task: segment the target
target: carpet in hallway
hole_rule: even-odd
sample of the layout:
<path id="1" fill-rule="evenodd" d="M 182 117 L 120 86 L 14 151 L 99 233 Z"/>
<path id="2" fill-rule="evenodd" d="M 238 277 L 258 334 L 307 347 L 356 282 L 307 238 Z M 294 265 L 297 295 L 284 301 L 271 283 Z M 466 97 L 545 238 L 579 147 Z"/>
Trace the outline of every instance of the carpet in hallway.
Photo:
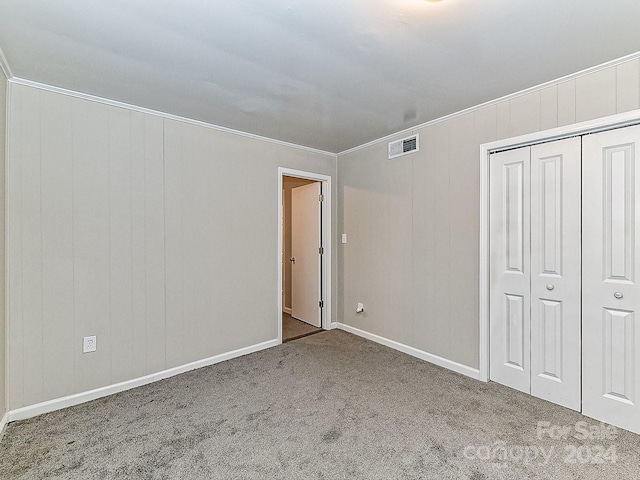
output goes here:
<path id="1" fill-rule="evenodd" d="M 289 341 L 294 339 L 301 338 L 305 336 L 320 332 L 322 329 L 306 323 L 294 318 L 289 314 L 283 312 L 282 317 L 282 326 L 283 342 Z"/>

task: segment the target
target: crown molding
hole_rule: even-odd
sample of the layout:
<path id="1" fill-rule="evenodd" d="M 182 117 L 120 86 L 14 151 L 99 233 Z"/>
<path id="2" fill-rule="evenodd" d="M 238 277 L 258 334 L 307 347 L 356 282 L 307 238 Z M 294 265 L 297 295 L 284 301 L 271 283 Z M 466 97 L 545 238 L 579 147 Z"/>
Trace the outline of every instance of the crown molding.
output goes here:
<path id="1" fill-rule="evenodd" d="M 331 157 L 335 159 L 337 154 L 318 149 L 258 135 L 229 128 L 193 119 L 155 110 L 89 94 L 66 89 L 21 78 L 17 77 L 13 77 L 9 79 L 10 83 L 26 86 L 55 93 L 134 111 L 207 128 L 235 135 L 271 143 Z"/>
<path id="2" fill-rule="evenodd" d="M 0 66 L 10 82 L 61 94 L 127 109 L 212 129 L 219 131 L 289 147 L 336 158 L 353 153 L 382 142 L 387 142 L 400 137 L 413 134 L 418 130 L 433 125 L 507 101 L 517 98 L 547 87 L 575 79 L 640 58 L 640 51 L 558 78 L 537 85 L 481 104 L 464 109 L 382 137 L 338 153 L 334 153 L 237 130 L 205 122 L 154 110 L 101 97 L 49 85 L 13 76 L 13 75 L 0 48 Z"/>
<path id="3" fill-rule="evenodd" d="M 344 151 L 337 153 L 336 157 L 340 157 L 361 150 L 379 143 L 394 140 L 402 136 L 406 136 L 414 134 L 420 129 L 446 121 L 494 105 L 520 97 L 541 89 L 585 76 L 590 74 L 640 58 L 640 51 L 634 53 L 573 73 L 505 96 L 435 119 L 371 141 Z"/>
<path id="4" fill-rule="evenodd" d="M 5 76 L 9 79 L 13 78 L 13 75 L 5 56 L 4 53 L 0 47 L 0 68 L 3 72 Z"/>

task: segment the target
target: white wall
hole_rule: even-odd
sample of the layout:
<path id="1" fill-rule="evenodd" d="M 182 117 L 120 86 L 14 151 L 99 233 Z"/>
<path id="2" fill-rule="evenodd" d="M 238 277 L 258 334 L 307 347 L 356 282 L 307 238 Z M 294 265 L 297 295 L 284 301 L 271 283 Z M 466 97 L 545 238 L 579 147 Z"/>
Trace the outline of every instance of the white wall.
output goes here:
<path id="1" fill-rule="evenodd" d="M 478 368 L 479 272 L 479 144 L 583 121 L 616 113 L 640 108 L 640 60 L 636 59 L 541 88 L 526 94 L 416 129 L 420 136 L 420 152 L 387 161 L 387 139 L 338 157 L 339 222 L 337 234 L 348 233 L 348 244 L 339 246 L 339 318 L 348 325 L 474 368 Z M 365 314 L 354 313 L 357 301 L 365 304 Z"/>
<path id="2" fill-rule="evenodd" d="M 8 182 L 8 410 L 134 378 L 276 338 L 280 314 L 277 310 L 278 165 L 336 176 L 336 157 L 196 125 L 10 82 L 10 106 Z M 97 353 L 82 354 L 82 336 L 97 335 Z"/>

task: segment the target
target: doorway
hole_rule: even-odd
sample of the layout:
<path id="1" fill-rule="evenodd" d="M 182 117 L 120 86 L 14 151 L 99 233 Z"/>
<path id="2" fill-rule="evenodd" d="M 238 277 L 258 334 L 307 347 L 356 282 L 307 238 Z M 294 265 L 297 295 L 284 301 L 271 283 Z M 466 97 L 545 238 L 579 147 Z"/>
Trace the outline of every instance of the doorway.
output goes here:
<path id="1" fill-rule="evenodd" d="M 327 329 L 330 325 L 331 245 L 331 230 L 330 177 L 324 175 L 282 168 L 278 169 L 278 336 L 279 342 L 295 339 Z"/>

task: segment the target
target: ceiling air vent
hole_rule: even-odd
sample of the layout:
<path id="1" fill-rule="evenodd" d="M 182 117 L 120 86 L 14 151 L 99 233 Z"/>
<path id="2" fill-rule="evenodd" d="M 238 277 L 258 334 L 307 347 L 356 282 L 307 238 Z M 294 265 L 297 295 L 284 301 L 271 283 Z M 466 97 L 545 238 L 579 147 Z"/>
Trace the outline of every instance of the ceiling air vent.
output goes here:
<path id="1" fill-rule="evenodd" d="M 417 133 L 415 135 L 391 142 L 388 145 L 388 158 L 390 159 L 410 153 L 414 152 L 419 150 L 419 137 Z"/>

